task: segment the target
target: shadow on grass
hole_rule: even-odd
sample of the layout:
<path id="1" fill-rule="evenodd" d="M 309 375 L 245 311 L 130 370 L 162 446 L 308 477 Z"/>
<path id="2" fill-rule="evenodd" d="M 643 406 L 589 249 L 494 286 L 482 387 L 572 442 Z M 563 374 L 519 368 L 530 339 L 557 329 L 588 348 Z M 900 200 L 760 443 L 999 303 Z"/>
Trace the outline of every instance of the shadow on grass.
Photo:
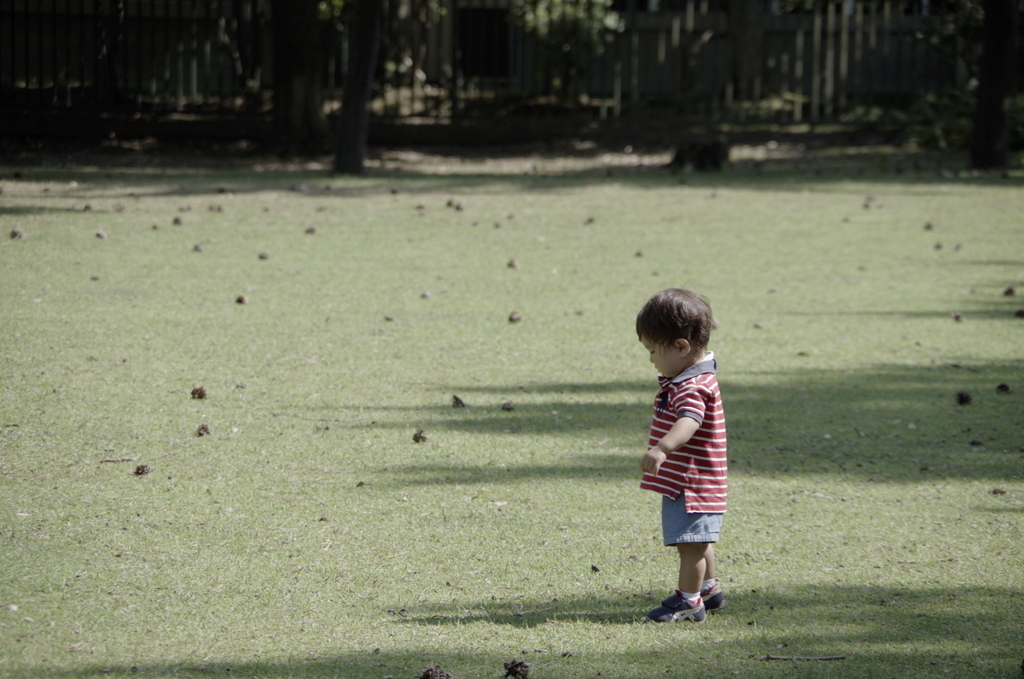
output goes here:
<path id="1" fill-rule="evenodd" d="M 961 629 L 984 639 L 989 624 L 999 622 L 1008 627 L 1024 613 L 1024 594 L 1017 590 L 995 587 L 969 587 L 961 591 L 862 586 L 810 585 L 783 590 L 751 590 L 725 586 L 728 604 L 724 610 L 711 616 L 712 622 L 728 617 L 728 622 L 772 629 L 787 638 L 790 645 L 834 647 L 838 652 L 847 652 L 852 644 L 894 641 L 908 642 L 933 640 L 937 630 Z M 662 594 L 619 594 L 556 598 L 545 601 L 528 601 L 513 599 L 484 600 L 457 612 L 446 606 L 409 607 L 401 623 L 419 625 L 461 625 L 481 622 L 518 627 L 535 627 L 554 622 L 582 622 L 624 624 L 643 622 L 648 611 L 659 605 Z M 988 638 L 989 652 L 994 653 L 998 645 L 1006 642 Z M 958 606 L 956 601 L 971 601 L 970 607 Z M 810 628 L 800 628 L 812 621 Z M 991 614 L 999 610 L 1004 616 Z"/>
<path id="2" fill-rule="evenodd" d="M 104 166 L 71 168 L 37 167 L 23 171 L 23 181 L 44 182 L 80 181 L 94 188 L 110 188 L 112 194 L 130 197 L 134 188 L 121 183 L 161 183 L 168 186 L 145 197 L 208 197 L 213 200 L 223 193 L 242 194 L 276 191 L 312 200 L 380 195 L 401 200 L 407 193 L 449 195 L 482 190 L 501 191 L 551 191 L 603 185 L 612 188 L 620 184 L 645 187 L 725 188 L 772 191 L 802 191 L 810 187 L 860 195 L 860 188 L 849 186 L 850 182 L 880 183 L 916 187 L 919 192 L 934 185 L 936 195 L 944 195 L 950 185 L 1020 189 L 1024 184 L 1024 175 L 999 172 L 951 172 L 943 168 L 963 165 L 960 156 L 928 154 L 925 168 L 914 153 L 832 153 L 762 161 L 740 160 L 722 172 L 683 173 L 662 163 L 630 165 L 636 157 L 609 149 L 553 153 L 542 156 L 511 154 L 499 148 L 469 154 L 443 153 L 424 154 L 422 162 L 404 164 L 383 153 L 384 169 L 375 168 L 359 179 L 329 174 L 330 159 L 318 159 L 313 170 L 307 162 L 287 162 L 271 157 L 224 161 L 227 166 L 218 168 L 216 158 L 200 168 L 186 162 L 164 168 L 119 164 L 114 157 Z M 488 160 L 519 162 L 516 170 L 485 172 L 473 164 Z M 565 159 L 585 165 L 547 172 L 535 169 Z M 671 152 L 671 145 L 650 151 L 661 156 Z M 464 171 L 450 172 L 464 160 L 468 160 Z M 0 163 L 12 168 L 18 165 L 0 159 Z M 611 154 L 617 162 L 598 159 Z M 446 165 L 444 174 L 436 170 Z M 467 215 L 474 206 L 467 204 Z"/>
<path id="3" fill-rule="evenodd" d="M 539 677 L 621 677 L 678 676 L 681 655 L 694 667 L 711 669 L 726 663 L 746 676 L 790 676 L 793 666 L 763 664 L 768 655 L 808 658 L 843 656 L 828 667 L 829 676 L 947 676 L 1007 676 L 1018 667 L 1024 647 L 1017 624 L 1024 612 L 1024 598 L 1018 590 L 996 587 L 966 587 L 960 591 L 827 585 L 774 590 L 727 590 L 728 607 L 699 625 L 682 623 L 659 629 L 663 643 L 643 643 L 638 651 L 582 650 L 573 644 L 592 644 L 594 635 L 631 633 L 646 639 L 641 630 L 626 627 L 655 624 L 641 622 L 648 610 L 658 605 L 658 596 L 618 593 L 547 600 L 486 600 L 465 607 L 440 605 L 412 607 L 387 623 L 433 631 L 429 638 L 409 650 L 395 650 L 384 626 L 378 644 L 339 654 L 318 641 L 319 651 L 287 660 L 191 661 L 154 665 L 84 665 L 69 670 L 45 672 L 43 667 L 7 671 L 9 679 L 45 676 L 53 678 L 143 676 L 334 677 L 344 679 L 391 676 L 414 679 L 427 667 L 438 666 L 458 677 L 501 677 L 507 660 L 526 660 Z M 530 641 L 501 629 L 531 630 Z M 446 630 L 457 630 L 462 643 L 446 640 Z M 466 644 L 489 647 L 485 650 L 465 651 Z"/>
<path id="4" fill-rule="evenodd" d="M 29 206 L 0 206 L 0 216 L 15 216 L 13 217 L 57 213 L 77 213 L 82 211 L 67 207 Z"/>
<path id="5" fill-rule="evenodd" d="M 984 306 L 976 305 L 960 305 L 950 304 L 951 311 L 890 312 L 876 311 L 797 312 L 785 312 L 789 316 L 809 316 L 813 317 L 830 316 L 847 316 L 909 318 L 920 319 L 955 318 L 960 312 L 963 319 L 975 319 L 1006 320 L 1017 323 L 1024 329 L 1024 315 L 1018 315 L 1018 311 L 1024 310 L 1024 299 L 1014 296 L 1004 296 L 996 303 L 991 303 Z M 1005 280 L 989 282 L 989 287 L 999 287 L 1007 284 Z M 1024 267 L 1023 263 L 1005 263 L 1006 266 Z"/>
<path id="6" fill-rule="evenodd" d="M 875 482 L 911 482 L 948 478 L 1000 480 L 1024 474 L 1024 360 L 975 365 L 950 364 L 925 367 L 886 365 L 855 371 L 808 369 L 767 372 L 735 379 L 722 375 L 722 389 L 729 424 L 730 468 L 746 474 L 828 474 Z M 527 384 L 510 412 L 500 406 L 514 389 L 459 385 L 450 389 L 469 405 L 460 409 L 449 406 L 384 407 L 387 417 L 369 427 L 413 430 L 424 427 L 433 442 L 443 442 L 445 432 L 489 435 L 514 443 L 517 437 L 545 437 L 578 440 L 578 451 L 550 465 L 503 458 L 504 452 L 493 453 L 491 462 L 470 464 L 448 459 L 426 464 L 411 464 L 393 470 L 404 484 L 524 483 L 536 478 L 608 476 L 628 479 L 636 476 L 636 463 L 645 445 L 654 383 L 638 382 Z M 620 403 L 608 402 L 606 394 L 623 393 Z M 605 400 L 587 403 L 588 394 L 605 394 Z"/>

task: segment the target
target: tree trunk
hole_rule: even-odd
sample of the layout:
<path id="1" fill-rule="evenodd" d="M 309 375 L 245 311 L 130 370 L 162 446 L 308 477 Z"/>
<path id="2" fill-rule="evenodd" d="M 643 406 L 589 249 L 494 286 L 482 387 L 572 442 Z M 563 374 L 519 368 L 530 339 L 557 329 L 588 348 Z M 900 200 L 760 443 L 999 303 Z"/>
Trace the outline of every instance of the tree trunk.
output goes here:
<path id="1" fill-rule="evenodd" d="M 313 0 L 271 0 L 273 36 L 273 73 L 274 77 L 273 98 L 273 124 L 276 138 L 286 149 L 305 152 L 319 150 L 325 143 L 329 130 L 323 111 L 322 58 L 321 23 L 318 16 L 318 3 Z"/>
<path id="2" fill-rule="evenodd" d="M 1016 83 L 1017 29 L 1017 15 L 1016 0 L 984 0 L 983 50 L 981 57 L 979 81 L 970 150 L 971 168 L 986 169 L 1006 166 L 1008 161 L 1009 132 L 1004 104 L 1007 96 L 1011 95 Z"/>
<path id="3" fill-rule="evenodd" d="M 764 65 L 764 3 L 760 0 L 729 0 L 729 30 L 732 38 L 733 50 L 733 77 L 735 97 L 736 101 L 744 101 L 753 98 L 755 80 L 761 76 Z"/>
<path id="4" fill-rule="evenodd" d="M 380 43 L 383 0 L 354 0 L 353 14 L 349 29 L 348 66 L 345 79 L 343 100 L 339 118 L 336 153 L 333 168 L 336 173 L 360 175 L 365 174 L 365 162 L 369 122 L 369 106 L 371 99 L 377 59 Z"/>

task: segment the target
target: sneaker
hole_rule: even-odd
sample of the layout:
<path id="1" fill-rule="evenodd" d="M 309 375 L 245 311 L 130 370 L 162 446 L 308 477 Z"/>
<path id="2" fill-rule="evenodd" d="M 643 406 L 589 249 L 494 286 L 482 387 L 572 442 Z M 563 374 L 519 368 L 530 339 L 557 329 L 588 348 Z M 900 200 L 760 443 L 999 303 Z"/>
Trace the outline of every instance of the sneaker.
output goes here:
<path id="1" fill-rule="evenodd" d="M 724 608 L 726 604 L 725 600 L 725 596 L 719 584 L 717 582 L 711 587 L 700 592 L 705 608 L 708 613 L 714 613 Z"/>
<path id="2" fill-rule="evenodd" d="M 648 613 L 648 619 L 658 622 L 675 622 L 684 621 L 701 622 L 705 620 L 705 604 L 700 600 L 697 606 L 690 605 L 682 596 L 674 594 L 662 601 L 662 605 Z"/>

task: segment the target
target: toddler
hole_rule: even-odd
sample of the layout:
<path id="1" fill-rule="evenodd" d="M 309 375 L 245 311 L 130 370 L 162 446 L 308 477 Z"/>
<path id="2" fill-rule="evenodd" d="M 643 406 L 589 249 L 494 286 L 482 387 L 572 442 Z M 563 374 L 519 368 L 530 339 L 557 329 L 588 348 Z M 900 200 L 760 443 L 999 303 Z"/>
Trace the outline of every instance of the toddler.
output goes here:
<path id="1" fill-rule="evenodd" d="M 704 621 L 706 613 L 723 609 L 726 599 L 715 577 L 714 544 L 718 539 L 726 506 L 727 474 L 725 417 L 716 376 L 717 365 L 713 353 L 706 350 L 711 330 L 715 327 L 710 305 L 704 297 L 687 290 L 669 288 L 651 297 L 639 312 L 636 322 L 637 333 L 660 376 L 647 451 L 641 461 L 641 488 L 662 494 L 663 544 L 676 547 L 679 557 L 678 589 L 646 617 L 657 622 Z"/>

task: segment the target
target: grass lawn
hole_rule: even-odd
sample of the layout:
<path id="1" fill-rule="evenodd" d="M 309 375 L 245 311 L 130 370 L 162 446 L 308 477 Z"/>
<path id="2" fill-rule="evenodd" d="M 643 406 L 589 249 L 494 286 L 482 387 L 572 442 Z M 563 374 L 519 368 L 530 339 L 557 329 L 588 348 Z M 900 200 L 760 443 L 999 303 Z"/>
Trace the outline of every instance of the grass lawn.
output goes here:
<path id="1" fill-rule="evenodd" d="M 338 178 L 305 168 L 0 167 L 0 677 L 313 677 L 414 679 L 434 665 L 461 679 L 505 676 L 505 661 L 526 660 L 532 679 L 691 677 L 1017 677 L 1024 651 L 1024 317 L 1024 177 L 894 172 L 873 162 L 822 171 L 796 166 L 758 173 L 744 165 L 717 175 L 679 175 L 622 160 L 577 167 L 557 158 L 528 159 L 519 166 L 453 162 L 425 173 L 398 154 L 368 178 Z M 642 622 L 675 581 L 674 553 L 661 545 L 657 497 L 636 488 L 657 377 L 632 329 L 636 310 L 654 292 L 677 285 L 707 294 L 721 326 L 713 336 L 730 431 L 730 506 L 717 556 L 729 607 L 700 626 Z"/>

